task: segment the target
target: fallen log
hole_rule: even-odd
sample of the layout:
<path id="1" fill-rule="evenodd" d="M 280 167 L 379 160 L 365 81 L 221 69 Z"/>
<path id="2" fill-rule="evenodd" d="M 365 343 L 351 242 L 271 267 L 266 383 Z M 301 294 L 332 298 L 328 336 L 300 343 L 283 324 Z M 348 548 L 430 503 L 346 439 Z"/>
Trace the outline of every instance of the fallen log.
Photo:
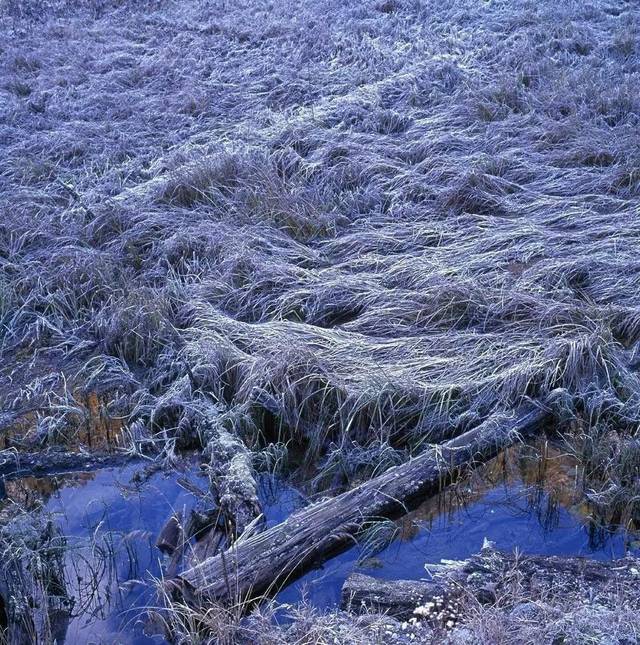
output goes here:
<path id="1" fill-rule="evenodd" d="M 378 579 L 359 573 L 353 573 L 346 579 L 341 592 L 341 609 L 355 614 L 376 613 L 388 615 L 399 620 L 408 620 L 415 616 L 415 611 L 418 607 L 426 606 L 430 603 L 435 603 L 448 595 L 448 586 L 432 580 L 397 580 L 391 581 Z"/>
<path id="2" fill-rule="evenodd" d="M 261 516 L 261 509 L 257 494 L 257 487 L 251 465 L 251 455 L 244 443 L 225 432 L 218 432 L 216 436 L 210 439 L 205 449 L 205 454 L 209 459 L 209 469 L 210 489 L 226 523 L 225 537 L 230 542 L 235 541 L 255 519 Z"/>
<path id="3" fill-rule="evenodd" d="M 454 620 L 459 611 L 460 601 L 464 598 L 473 598 L 481 604 L 494 604 L 501 597 L 500 604 L 521 602 L 524 597 L 528 602 L 547 599 L 551 596 L 586 599 L 604 604 L 614 601 L 623 589 L 636 589 L 640 575 L 640 559 L 631 557 L 608 562 L 598 561 L 585 558 L 530 555 L 500 552 L 489 547 L 463 561 L 457 562 L 445 561 L 439 564 L 425 564 L 425 577 L 430 572 L 430 579 L 416 580 L 382 580 L 358 573 L 351 574 L 344 583 L 341 595 L 341 608 L 353 614 L 384 613 L 400 620 L 416 619 L 443 622 Z"/>
<path id="4" fill-rule="evenodd" d="M 45 451 L 38 453 L 31 453 L 7 450 L 0 453 L 0 479 L 16 479 L 30 476 L 37 477 L 58 475 L 71 472 L 96 469 L 124 465 L 135 459 L 132 455 L 121 453 L 78 453 L 62 451 Z"/>
<path id="5" fill-rule="evenodd" d="M 226 550 L 183 573 L 174 581 L 175 589 L 192 603 L 205 602 L 209 599 L 223 600 L 238 600 L 270 593 L 291 582 L 300 574 L 353 544 L 364 529 L 381 519 L 401 516 L 416 506 L 425 496 L 433 494 L 474 463 L 490 459 L 524 435 L 540 428 L 550 417 L 549 411 L 533 404 L 527 404 L 511 414 L 495 414 L 475 428 L 441 445 L 435 446 L 408 462 L 390 469 L 378 477 L 334 498 L 328 499 L 295 513 L 282 523 L 256 535 L 238 541 Z"/>

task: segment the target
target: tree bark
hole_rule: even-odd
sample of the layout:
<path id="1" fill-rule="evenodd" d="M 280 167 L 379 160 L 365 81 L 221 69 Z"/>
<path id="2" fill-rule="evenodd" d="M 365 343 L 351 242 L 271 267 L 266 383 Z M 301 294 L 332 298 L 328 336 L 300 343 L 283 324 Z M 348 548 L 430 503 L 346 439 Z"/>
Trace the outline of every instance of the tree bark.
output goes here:
<path id="1" fill-rule="evenodd" d="M 136 458 L 125 453 L 78 453 L 62 451 L 46 451 L 38 453 L 15 452 L 6 450 L 0 457 L 0 479 L 17 479 L 31 476 L 36 477 L 51 476 L 71 472 L 104 468 L 125 465 Z"/>
<path id="2" fill-rule="evenodd" d="M 400 517 L 419 504 L 424 497 L 435 493 L 465 469 L 480 461 L 490 459 L 524 435 L 540 428 L 550 417 L 549 411 L 531 404 L 527 404 L 511 414 L 495 414 L 475 428 L 441 445 L 432 447 L 408 462 L 390 469 L 381 475 L 347 492 L 299 511 L 280 524 L 266 531 L 237 542 L 228 549 L 181 574 L 174 582 L 186 599 L 197 604 L 207 600 L 234 601 L 271 594 L 292 581 L 303 572 L 353 545 L 361 532 L 379 519 Z"/>
<path id="3" fill-rule="evenodd" d="M 430 579 L 416 580 L 382 580 L 358 573 L 351 574 L 342 587 L 341 608 L 355 614 L 374 612 L 384 613 L 401 620 L 418 619 L 434 619 L 440 613 L 455 615 L 456 605 L 463 596 L 472 596 L 482 604 L 494 604 L 499 596 L 508 596 L 516 603 L 523 598 L 532 601 L 548 598 L 550 594 L 587 598 L 616 592 L 624 588 L 635 589 L 640 573 L 640 559 L 631 557 L 609 562 L 596 561 L 587 558 L 527 555 L 499 552 L 490 547 L 462 562 L 449 562 L 425 566 L 425 578 L 431 573 Z"/>

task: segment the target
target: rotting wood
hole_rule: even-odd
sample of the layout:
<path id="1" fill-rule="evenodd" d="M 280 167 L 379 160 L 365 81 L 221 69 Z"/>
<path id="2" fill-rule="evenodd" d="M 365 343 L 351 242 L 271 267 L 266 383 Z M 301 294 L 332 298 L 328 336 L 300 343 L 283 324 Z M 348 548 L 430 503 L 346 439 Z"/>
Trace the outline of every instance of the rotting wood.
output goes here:
<path id="1" fill-rule="evenodd" d="M 134 456 L 123 453 L 78 453 L 62 451 L 46 451 L 39 453 L 31 453 L 15 451 L 3 451 L 0 457 L 0 479 L 15 479 L 30 476 L 39 477 L 50 476 L 72 472 L 97 469 L 123 465 L 135 460 Z"/>
<path id="2" fill-rule="evenodd" d="M 359 573 L 352 573 L 344 583 L 341 596 L 341 608 L 352 613 L 384 613 L 401 620 L 414 618 L 432 620 L 455 620 L 462 597 L 472 597 L 482 604 L 494 604 L 498 595 L 506 595 L 517 602 L 519 597 L 532 601 L 545 598 L 552 594 L 575 597 L 596 598 L 606 603 L 608 593 L 613 597 L 626 585 L 634 589 L 640 579 L 640 559 L 629 557 L 609 562 L 596 561 L 587 558 L 528 555 L 501 552 L 489 547 L 461 562 L 451 561 L 425 565 L 425 577 L 430 574 L 430 579 L 414 580 L 381 580 Z"/>
<path id="3" fill-rule="evenodd" d="M 417 614 L 413 614 L 417 608 L 447 597 L 450 592 L 448 586 L 432 580 L 398 580 L 390 581 L 377 579 L 361 573 L 353 573 L 347 579 L 342 587 L 341 598 L 341 608 L 356 614 L 371 612 L 385 614 L 401 620 L 408 620 Z"/>
<path id="4" fill-rule="evenodd" d="M 178 511 L 171 515 L 161 530 L 156 542 L 156 546 L 163 554 L 172 555 L 184 540 L 182 524 L 182 513 Z"/>
<path id="5" fill-rule="evenodd" d="M 190 562 L 190 566 L 194 566 L 210 557 L 214 556 L 224 543 L 225 535 L 223 528 L 224 521 L 220 511 L 215 509 L 211 509 L 205 512 L 194 510 L 192 511 L 186 527 L 186 534 L 189 539 L 193 538 L 194 542 L 189 552 Z"/>
<path id="6" fill-rule="evenodd" d="M 215 505 L 224 519 L 224 537 L 231 544 L 261 513 L 252 464 L 252 453 L 236 433 L 228 430 L 218 408 L 213 402 L 199 394 L 200 384 L 186 364 L 188 374 L 174 382 L 169 390 L 159 399 L 151 416 L 152 422 L 160 427 L 170 428 L 168 438 L 177 426 L 182 434 L 196 439 L 203 444 L 202 456 L 203 464 L 209 479 L 209 491 Z M 184 401 L 193 401 L 193 406 L 185 406 Z"/>
<path id="7" fill-rule="evenodd" d="M 257 485 L 254 478 L 250 452 L 243 442 L 225 430 L 217 428 L 208 439 L 204 453 L 209 462 L 208 471 L 210 482 L 210 490 L 225 521 L 225 539 L 230 543 L 236 540 L 262 513 L 257 494 Z"/>
<path id="8" fill-rule="evenodd" d="M 398 517 L 417 505 L 425 496 L 436 492 L 472 464 L 492 458 L 519 438 L 540 428 L 551 418 L 550 412 L 542 406 L 528 403 L 510 414 L 494 414 L 477 427 L 441 445 L 435 446 L 408 462 L 390 469 L 381 475 L 345 493 L 301 510 L 280 524 L 266 531 L 238 541 L 228 549 L 181 574 L 174 582 L 175 587 L 188 601 L 196 603 L 212 599 L 225 601 L 268 594 L 293 581 L 298 575 L 352 545 L 362 531 L 380 519 Z"/>

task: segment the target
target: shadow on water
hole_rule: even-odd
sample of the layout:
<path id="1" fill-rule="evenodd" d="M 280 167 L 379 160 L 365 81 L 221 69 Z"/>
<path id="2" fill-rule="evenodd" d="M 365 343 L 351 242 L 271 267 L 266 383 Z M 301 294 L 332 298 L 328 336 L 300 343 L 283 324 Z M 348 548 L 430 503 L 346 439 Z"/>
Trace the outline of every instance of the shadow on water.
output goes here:
<path id="1" fill-rule="evenodd" d="M 547 444 L 514 447 L 473 472 L 463 481 L 426 500 L 416 510 L 396 522 L 383 522 L 361 539 L 360 544 L 327 562 L 323 567 L 309 572 L 277 595 L 277 602 L 293 604 L 305 597 L 314 607 L 327 608 L 338 604 L 342 585 L 351 571 L 358 570 L 382 579 L 417 579 L 425 576 L 424 563 L 448 559 L 462 559 L 479 551 L 485 539 L 493 541 L 499 549 L 551 555 L 581 555 L 601 559 L 615 558 L 637 549 L 632 534 L 620 529 L 603 528 L 592 515 L 578 491 L 577 464 L 570 456 Z M 161 637 L 145 634 L 145 608 L 157 603 L 152 579 L 160 579 L 168 563 L 154 544 L 167 519 L 179 510 L 185 518 L 198 502 L 193 490 L 206 490 L 208 482 L 195 459 L 168 473 L 157 471 L 140 478 L 141 464 L 49 478 L 28 478 L 7 483 L 7 493 L 11 501 L 54 517 L 61 534 L 66 536 L 65 567 L 69 595 L 75 599 L 66 642 L 121 643 L 140 645 L 163 641 Z M 308 502 L 300 491 L 281 478 L 264 474 L 259 481 L 259 492 L 268 527 L 277 524 Z"/>

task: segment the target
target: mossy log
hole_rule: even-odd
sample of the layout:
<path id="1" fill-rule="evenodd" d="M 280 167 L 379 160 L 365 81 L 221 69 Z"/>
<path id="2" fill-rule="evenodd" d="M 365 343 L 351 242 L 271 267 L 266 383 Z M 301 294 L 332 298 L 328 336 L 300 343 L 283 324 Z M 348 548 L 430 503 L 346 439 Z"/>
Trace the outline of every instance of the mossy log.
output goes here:
<path id="1" fill-rule="evenodd" d="M 490 459 L 524 435 L 542 427 L 550 419 L 550 413 L 541 406 L 526 404 L 515 412 L 495 414 L 475 428 L 443 444 L 431 447 L 418 456 L 349 491 L 301 510 L 280 524 L 260 533 L 238 541 L 228 549 L 183 573 L 174 581 L 176 588 L 190 601 L 196 603 L 211 599 L 230 601 L 272 593 L 292 581 L 300 574 L 353 545 L 359 534 L 374 522 L 384 518 L 396 518 L 408 512 L 427 496 L 437 492 L 461 472 L 478 462 Z"/>

